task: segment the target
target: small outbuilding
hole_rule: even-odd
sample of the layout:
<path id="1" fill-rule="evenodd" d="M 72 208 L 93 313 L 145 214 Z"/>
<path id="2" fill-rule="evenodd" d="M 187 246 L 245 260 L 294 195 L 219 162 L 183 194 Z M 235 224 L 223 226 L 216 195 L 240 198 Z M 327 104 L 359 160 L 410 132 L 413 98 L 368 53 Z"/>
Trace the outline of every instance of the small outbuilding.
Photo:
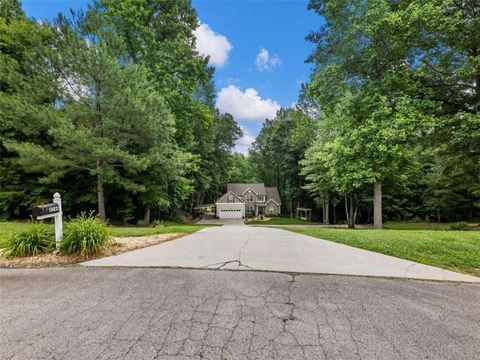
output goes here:
<path id="1" fill-rule="evenodd" d="M 310 208 L 297 208 L 296 211 L 296 219 L 307 221 L 311 221 L 311 213 L 312 209 Z"/>

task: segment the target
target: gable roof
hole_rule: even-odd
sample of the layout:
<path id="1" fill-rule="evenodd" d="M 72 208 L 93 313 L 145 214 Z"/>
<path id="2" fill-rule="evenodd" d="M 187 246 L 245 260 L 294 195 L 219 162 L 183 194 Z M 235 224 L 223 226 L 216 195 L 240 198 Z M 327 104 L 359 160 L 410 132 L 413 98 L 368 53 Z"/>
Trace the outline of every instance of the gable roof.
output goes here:
<path id="1" fill-rule="evenodd" d="M 221 202 L 226 196 L 230 194 L 234 196 L 236 198 L 242 203 L 244 203 L 244 201 L 238 196 L 234 193 L 230 191 L 226 191 L 228 192 L 226 193 L 219 198 L 215 203 L 216 204 Z"/>
<path id="2" fill-rule="evenodd" d="M 265 188 L 267 197 L 267 203 L 269 199 L 274 200 L 277 204 L 281 205 L 282 204 L 277 187 L 267 187 Z"/>
<path id="3" fill-rule="evenodd" d="M 227 192 L 230 191 L 236 194 L 243 194 L 246 190 L 251 189 L 257 194 L 260 195 L 267 195 L 264 184 L 262 183 L 230 183 L 228 184 L 227 185 Z"/>

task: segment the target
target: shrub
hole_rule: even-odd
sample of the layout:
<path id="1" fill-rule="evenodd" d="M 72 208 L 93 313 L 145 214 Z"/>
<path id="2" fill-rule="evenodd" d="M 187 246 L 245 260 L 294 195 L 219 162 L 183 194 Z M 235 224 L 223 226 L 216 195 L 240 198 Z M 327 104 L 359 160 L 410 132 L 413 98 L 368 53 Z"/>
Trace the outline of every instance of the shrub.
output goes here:
<path id="1" fill-rule="evenodd" d="M 451 230 L 468 230 L 469 228 L 469 224 L 465 222 L 456 222 L 458 223 L 451 224 L 450 227 Z"/>
<path id="2" fill-rule="evenodd" d="M 78 253 L 84 256 L 89 256 L 98 252 L 102 246 L 106 244 L 110 239 L 109 231 L 107 225 L 97 218 L 83 213 L 80 216 L 67 222 L 65 226 L 64 234 L 60 248 L 63 253 L 70 254 Z"/>
<path id="3" fill-rule="evenodd" d="M 7 242 L 7 250 L 5 254 L 8 258 L 18 257 L 35 256 L 41 253 L 49 252 L 55 250 L 55 239 L 53 227 L 41 222 L 31 222 L 25 230 L 19 232 L 15 232 Z"/>
<path id="4" fill-rule="evenodd" d="M 150 223 L 150 227 L 155 227 L 155 228 L 159 227 L 163 227 L 164 226 L 164 222 L 163 219 L 161 220 L 156 220 Z"/>

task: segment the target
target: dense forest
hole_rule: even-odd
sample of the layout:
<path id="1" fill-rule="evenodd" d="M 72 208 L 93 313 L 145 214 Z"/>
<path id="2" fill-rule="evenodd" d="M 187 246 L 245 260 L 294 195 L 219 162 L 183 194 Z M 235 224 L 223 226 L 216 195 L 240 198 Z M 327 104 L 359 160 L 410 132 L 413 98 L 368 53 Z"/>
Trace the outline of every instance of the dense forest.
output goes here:
<path id="1" fill-rule="evenodd" d="M 223 190 L 231 169 L 231 150 L 242 133 L 232 116 L 219 113 L 214 107 L 213 68 L 208 66 L 208 59 L 197 54 L 193 32 L 199 26 L 199 20 L 189 1 L 127 1 L 107 0 L 96 2 L 86 10 L 59 16 L 51 23 L 27 18 L 17 0 L 6 0 L 0 4 L 0 47 L 1 171 L 2 177 L 0 198 L 1 216 L 5 218 L 27 218 L 30 214 L 31 206 L 42 201 L 49 202 L 53 192 L 58 191 L 63 195 L 65 211 L 69 214 L 96 208 L 101 218 L 127 222 L 142 218 L 148 223 L 150 219 L 189 211 L 194 204 L 214 200 Z"/>
<path id="2" fill-rule="evenodd" d="M 282 213 L 293 216 L 296 206 L 313 207 L 315 217 L 324 222 L 371 223 L 380 228 L 384 220 L 412 220 L 453 221 L 478 219 L 480 215 L 480 6 L 476 0 L 370 0 L 311 0 L 307 8 L 323 18 L 323 25 L 306 36 L 316 49 L 306 59 L 313 66 L 309 81 L 302 86 L 295 108 L 280 109 L 275 118 L 266 120 L 247 157 L 231 152 L 243 132 L 230 114 L 221 114 L 215 107 L 214 69 L 195 49 L 194 31 L 200 22 L 189 1 L 99 0 L 84 11 L 59 16 L 51 23 L 27 18 L 17 0 L 3 0 L 0 4 L 0 143 L 1 159 L 0 217 L 7 218 L 28 218 L 32 204 L 50 200 L 52 192 L 61 192 L 68 215 L 95 208 L 101 218 L 127 223 L 189 213 L 194 205 L 212 202 L 224 191 L 226 182 L 263 182 L 268 186 L 277 186 L 283 201 Z"/>
<path id="3" fill-rule="evenodd" d="M 253 147 L 251 158 L 262 177 L 270 185 L 277 185 L 281 191 L 285 210 L 290 212 L 299 204 L 315 206 L 324 222 L 346 221 L 352 228 L 356 222 L 373 223 L 380 228 L 383 220 L 415 220 L 448 221 L 471 220 L 479 217 L 480 197 L 480 4 L 475 0 L 459 1 L 431 0 L 426 1 L 346 0 L 339 1 L 311 0 L 308 7 L 324 19 L 324 25 L 307 36 L 316 48 L 307 60 L 314 66 L 309 83 L 302 89 L 296 109 L 281 110 L 275 119 L 266 122 Z"/>

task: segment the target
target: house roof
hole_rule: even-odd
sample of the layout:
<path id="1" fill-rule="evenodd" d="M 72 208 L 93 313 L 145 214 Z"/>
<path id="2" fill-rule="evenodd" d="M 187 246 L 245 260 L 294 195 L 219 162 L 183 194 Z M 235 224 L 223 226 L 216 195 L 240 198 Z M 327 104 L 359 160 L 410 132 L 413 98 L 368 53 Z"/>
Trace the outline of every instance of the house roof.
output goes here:
<path id="1" fill-rule="evenodd" d="M 263 183 L 231 183 L 227 184 L 227 192 L 231 191 L 235 194 L 242 194 L 249 188 L 259 195 L 267 195 L 266 190 L 266 189 Z"/>
<path id="2" fill-rule="evenodd" d="M 267 187 L 265 188 L 267 197 L 267 201 L 271 199 L 278 203 L 280 205 L 282 204 L 281 201 L 277 187 Z"/>
<path id="3" fill-rule="evenodd" d="M 245 203 L 244 202 L 241 197 L 240 197 L 231 191 L 227 191 L 227 193 L 226 193 L 219 198 L 215 203 L 216 204 L 220 203 L 227 195 L 231 194 L 237 198 L 241 203 Z"/>

